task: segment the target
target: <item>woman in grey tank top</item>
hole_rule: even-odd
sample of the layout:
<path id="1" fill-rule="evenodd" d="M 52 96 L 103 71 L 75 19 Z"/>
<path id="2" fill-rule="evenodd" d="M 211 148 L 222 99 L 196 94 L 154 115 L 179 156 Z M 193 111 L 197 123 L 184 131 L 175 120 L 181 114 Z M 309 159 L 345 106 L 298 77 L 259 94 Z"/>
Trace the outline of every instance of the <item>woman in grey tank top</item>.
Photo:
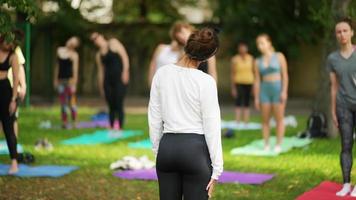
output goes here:
<path id="1" fill-rule="evenodd" d="M 352 154 L 353 142 L 354 144 L 353 134 L 356 124 L 356 54 L 354 50 L 355 48 L 352 43 L 352 38 L 354 33 L 351 19 L 346 18 L 338 21 L 335 26 L 335 34 L 340 48 L 330 54 L 327 59 L 327 69 L 330 75 L 331 85 L 331 109 L 333 121 L 335 125 L 339 130 L 341 134 L 341 142 L 342 148 L 340 156 L 340 160 L 344 184 L 342 189 L 335 194 L 338 196 L 345 196 L 351 193 L 351 196 L 356 197 L 356 188 L 351 192 L 351 180 L 350 176 L 351 172 L 353 159 Z"/>

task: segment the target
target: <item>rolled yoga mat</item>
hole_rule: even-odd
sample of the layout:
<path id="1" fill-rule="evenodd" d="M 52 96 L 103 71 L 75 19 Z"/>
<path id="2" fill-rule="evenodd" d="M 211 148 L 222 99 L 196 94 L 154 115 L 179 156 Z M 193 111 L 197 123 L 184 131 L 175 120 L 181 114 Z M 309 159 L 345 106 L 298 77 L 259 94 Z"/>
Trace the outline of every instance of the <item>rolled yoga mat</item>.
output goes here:
<path id="1" fill-rule="evenodd" d="M 254 141 L 253 142 L 244 146 L 235 148 L 231 150 L 231 154 L 234 155 L 241 155 L 262 156 L 277 156 L 281 153 L 283 153 L 287 152 L 293 148 L 298 148 L 303 147 L 308 145 L 313 141 L 310 139 L 302 139 L 295 137 L 285 137 L 282 144 L 281 148 L 282 148 L 281 152 L 278 153 L 274 151 L 274 147 L 276 143 L 276 137 L 271 137 L 270 140 L 270 151 L 265 151 L 264 148 L 264 143 L 263 139 Z"/>
<path id="2" fill-rule="evenodd" d="M 4 140 L 0 140 L 0 155 L 8 155 L 9 153 L 8 147 L 6 141 Z M 19 153 L 23 153 L 23 148 L 21 144 L 17 144 L 17 152 Z"/>
<path id="3" fill-rule="evenodd" d="M 32 167 L 27 165 L 21 164 L 19 166 L 19 171 L 15 174 L 12 176 L 25 177 L 51 177 L 55 178 L 63 176 L 72 172 L 73 171 L 78 169 L 78 167 L 74 166 L 64 166 L 50 165 L 36 166 Z M 10 167 L 9 165 L 0 164 L 0 176 L 4 176 L 8 175 L 8 171 Z"/>
<path id="4" fill-rule="evenodd" d="M 76 128 L 80 128 L 78 129 L 85 128 L 105 128 L 109 127 L 109 122 L 107 121 L 87 121 L 85 122 L 79 122 L 76 126 Z"/>
<path id="5" fill-rule="evenodd" d="M 106 130 L 102 130 L 100 131 L 96 131 L 93 133 L 80 135 L 80 136 L 68 139 L 61 142 L 61 144 L 70 145 L 91 145 L 107 143 L 111 143 L 120 140 L 140 135 L 144 134 L 143 133 L 142 131 L 134 130 L 113 131 Z"/>
<path id="6" fill-rule="evenodd" d="M 245 173 L 226 171 L 227 172 L 223 172 L 218 181 L 218 182 L 223 183 L 229 183 L 250 184 L 262 184 L 272 179 L 275 176 L 272 174 L 263 174 L 249 173 Z M 157 180 L 156 170 L 154 169 L 144 169 L 142 170 L 131 170 L 115 172 L 114 176 L 124 179 L 135 180 Z"/>
<path id="7" fill-rule="evenodd" d="M 356 197 L 347 196 L 343 197 L 340 197 L 336 196 L 336 192 L 337 192 L 342 189 L 342 185 L 329 181 L 325 181 L 321 183 L 321 184 L 307 192 L 296 198 L 296 200 L 356 200 Z"/>
<path id="8" fill-rule="evenodd" d="M 127 145 L 131 148 L 147 149 L 152 149 L 152 144 L 150 140 L 151 139 L 146 139 L 139 141 L 135 142 L 131 142 Z"/>

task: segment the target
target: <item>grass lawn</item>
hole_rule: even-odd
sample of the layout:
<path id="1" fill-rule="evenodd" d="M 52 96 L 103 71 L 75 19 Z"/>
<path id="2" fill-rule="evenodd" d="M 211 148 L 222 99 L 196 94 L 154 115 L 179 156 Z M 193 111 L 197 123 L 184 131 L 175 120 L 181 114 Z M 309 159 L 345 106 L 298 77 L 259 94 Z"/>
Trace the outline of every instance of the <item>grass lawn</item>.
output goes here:
<path id="1" fill-rule="evenodd" d="M 87 199 L 104 200 L 108 199 L 137 200 L 150 200 L 158 199 L 158 187 L 157 182 L 122 180 L 112 176 L 112 172 L 109 168 L 110 163 L 127 155 L 139 156 L 147 155 L 153 160 L 153 156 L 150 150 L 131 149 L 127 147 L 127 143 L 148 137 L 148 132 L 146 115 L 128 115 L 126 129 L 140 129 L 145 132 L 144 136 L 135 137 L 110 144 L 90 146 L 69 146 L 61 145 L 59 141 L 87 132 L 91 132 L 95 129 L 79 130 L 39 130 L 38 125 L 41 120 L 51 120 L 59 123 L 59 108 L 30 108 L 21 110 L 20 127 L 20 137 L 19 142 L 24 145 L 25 150 L 33 153 L 36 157 L 35 165 L 44 164 L 77 165 L 80 169 L 70 174 L 60 178 L 30 178 L 0 177 L 0 199 L 34 199 L 38 200 L 53 199 Z M 264 157 L 232 156 L 229 152 L 234 147 L 244 145 L 261 137 L 260 131 L 240 131 L 231 139 L 223 139 L 224 161 L 224 169 L 245 172 L 273 173 L 277 176 L 265 184 L 257 186 L 251 185 L 225 184 L 217 186 L 213 199 L 225 200 L 234 199 L 286 200 L 293 199 L 325 180 L 341 181 L 341 173 L 339 165 L 339 154 L 340 146 L 339 138 L 326 140 L 316 140 L 306 148 L 296 149 L 274 158 Z M 54 145 L 54 152 L 35 152 L 34 147 L 36 139 L 47 137 Z M 286 134 L 292 136 L 305 128 L 306 116 L 298 116 L 299 128 L 288 128 Z M 98 110 L 87 108 L 81 108 L 79 119 L 87 120 Z M 8 156 L 0 156 L 0 163 L 9 163 Z M 224 119 L 231 119 L 233 116 L 223 116 Z"/>

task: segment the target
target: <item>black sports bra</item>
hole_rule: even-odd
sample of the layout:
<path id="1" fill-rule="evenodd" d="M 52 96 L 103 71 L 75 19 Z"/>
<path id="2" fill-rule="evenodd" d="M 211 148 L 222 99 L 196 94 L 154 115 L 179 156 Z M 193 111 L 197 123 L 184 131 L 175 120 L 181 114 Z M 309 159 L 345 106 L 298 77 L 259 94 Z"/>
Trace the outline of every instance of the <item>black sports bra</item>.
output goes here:
<path id="1" fill-rule="evenodd" d="M 10 62 L 10 58 L 12 53 L 9 53 L 7 57 L 4 62 L 0 63 L 0 71 L 8 71 L 11 66 Z"/>
<path id="2" fill-rule="evenodd" d="M 61 79 L 69 79 L 73 77 L 73 64 L 71 59 L 69 58 L 64 59 L 59 57 L 58 58 L 59 67 L 58 78 Z"/>

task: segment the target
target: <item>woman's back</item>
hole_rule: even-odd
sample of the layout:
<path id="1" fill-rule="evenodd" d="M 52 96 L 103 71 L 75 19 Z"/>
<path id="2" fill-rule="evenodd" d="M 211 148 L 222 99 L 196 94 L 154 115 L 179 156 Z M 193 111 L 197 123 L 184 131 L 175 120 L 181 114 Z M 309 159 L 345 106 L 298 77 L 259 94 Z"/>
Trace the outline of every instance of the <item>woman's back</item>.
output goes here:
<path id="1" fill-rule="evenodd" d="M 169 132 L 178 133 L 192 133 L 203 134 L 202 111 L 202 102 L 205 95 L 202 93 L 209 88 L 213 90 L 215 86 L 215 81 L 211 76 L 206 74 L 199 70 L 180 66 L 172 64 L 160 68 L 154 78 L 155 85 L 160 93 L 160 100 L 162 108 L 163 132 L 165 133 Z"/>

